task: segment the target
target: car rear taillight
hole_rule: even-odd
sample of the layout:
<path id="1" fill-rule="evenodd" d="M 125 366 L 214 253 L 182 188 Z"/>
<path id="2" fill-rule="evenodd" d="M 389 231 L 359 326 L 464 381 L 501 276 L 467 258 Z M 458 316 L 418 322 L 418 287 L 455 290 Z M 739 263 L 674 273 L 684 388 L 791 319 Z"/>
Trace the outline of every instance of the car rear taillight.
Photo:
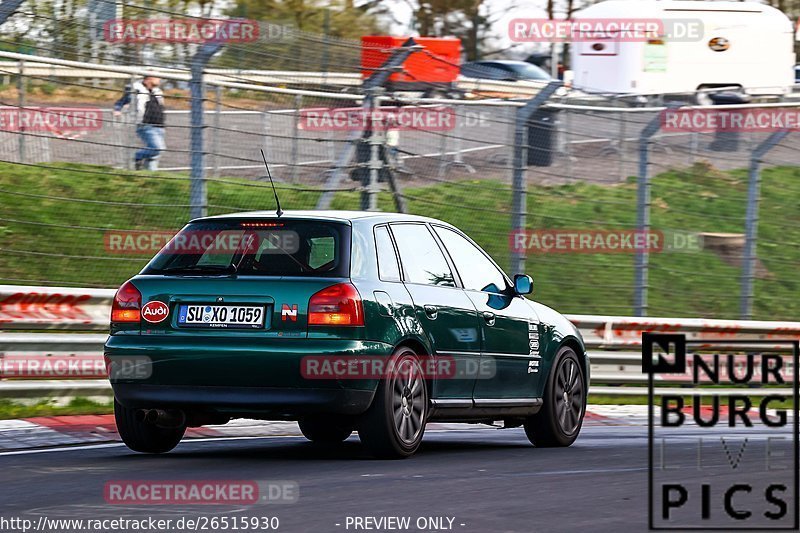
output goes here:
<path id="1" fill-rule="evenodd" d="M 120 287 L 115 295 L 112 305 L 111 320 L 112 323 L 126 323 L 139 322 L 141 317 L 140 313 L 142 296 L 139 290 L 128 280 Z"/>
<path id="2" fill-rule="evenodd" d="M 308 317 L 308 325 L 364 326 L 364 315 L 362 301 L 355 287 L 348 283 L 340 283 L 326 288 L 315 293 L 309 300 Z"/>

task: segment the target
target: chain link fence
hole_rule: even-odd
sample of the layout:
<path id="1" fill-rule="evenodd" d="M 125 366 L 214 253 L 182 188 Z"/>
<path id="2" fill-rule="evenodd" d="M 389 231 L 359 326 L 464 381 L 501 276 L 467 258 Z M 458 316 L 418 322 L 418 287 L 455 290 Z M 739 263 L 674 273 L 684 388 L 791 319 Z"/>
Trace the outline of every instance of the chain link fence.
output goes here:
<path id="1" fill-rule="evenodd" d="M 451 222 L 469 234 L 510 272 L 523 268 L 536 279 L 535 298 L 566 313 L 790 320 L 798 316 L 797 279 L 800 233 L 798 138 L 794 133 L 776 139 L 771 131 L 742 133 L 664 128 L 664 106 L 645 107 L 636 99 L 581 94 L 560 89 L 539 105 L 530 106 L 537 91 L 507 83 L 491 91 L 463 83 L 459 99 L 420 98 L 421 93 L 366 93 L 348 76 L 359 73 L 354 43 L 339 43 L 340 75 L 334 84 L 335 72 L 282 74 L 243 70 L 205 75 L 201 125 L 191 121 L 190 71 L 185 68 L 157 71 L 164 78 L 167 108 L 166 147 L 157 172 L 133 171 L 133 153 L 140 147 L 131 113 L 114 114 L 113 105 L 133 80 L 156 67 L 88 64 L 0 52 L 0 240 L 0 283 L 112 288 L 137 272 L 198 207 L 210 214 L 248 210 L 272 210 L 274 201 L 258 149 L 267 154 L 284 209 L 398 209 Z M 238 47 L 221 58 L 267 56 L 276 50 Z M 201 206 L 192 203 L 189 189 L 200 178 L 207 190 Z M 203 130 L 202 153 L 191 149 L 192 130 Z M 798 112 L 790 102 L 780 109 Z M 634 245 L 642 237 L 648 246 Z"/>

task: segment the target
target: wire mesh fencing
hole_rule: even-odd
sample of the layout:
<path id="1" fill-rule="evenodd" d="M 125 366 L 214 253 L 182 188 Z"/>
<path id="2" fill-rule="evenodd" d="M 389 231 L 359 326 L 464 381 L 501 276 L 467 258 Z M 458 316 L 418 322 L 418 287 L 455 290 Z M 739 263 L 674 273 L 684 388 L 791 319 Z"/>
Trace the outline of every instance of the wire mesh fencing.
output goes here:
<path id="1" fill-rule="evenodd" d="M 188 66 L 165 63 L 120 67 L 107 63 L 70 63 L 41 56 L 24 58 L 0 51 L 0 75 L 8 81 L 0 89 L 0 280 L 5 283 L 114 287 L 138 271 L 191 216 L 191 185 L 201 179 L 207 190 L 202 206 L 208 214 L 273 209 L 274 201 L 259 151 L 266 153 L 285 209 L 357 209 L 366 207 L 431 216 L 458 225 L 510 272 L 521 256 L 536 281 L 535 298 L 564 312 L 593 314 L 788 319 L 797 316 L 795 273 L 798 265 L 797 140 L 791 133 L 758 157 L 753 156 L 772 132 L 738 133 L 666 126 L 663 107 L 645 107 L 637 100 L 560 91 L 519 123 L 532 94 L 505 83 L 502 94 L 455 87 L 443 92 L 378 91 L 372 99 L 361 89 L 357 42 L 327 42 L 328 51 L 309 52 L 311 35 L 298 35 L 304 54 L 294 66 L 318 71 L 295 72 L 255 70 L 255 59 L 274 58 L 273 67 L 291 67 L 286 42 L 235 46 L 213 60 L 206 73 L 200 125 L 192 122 Z M 134 154 L 141 146 L 135 117 L 128 109 L 116 114 L 113 106 L 133 80 L 157 67 L 163 77 L 167 109 L 166 144 L 156 172 L 133 170 Z M 199 170 L 190 138 L 198 127 L 204 135 Z M 743 309 L 745 279 L 749 275 L 753 285 L 750 310 Z M 757 162 L 758 189 L 753 197 L 753 161 Z M 231 70 L 232 57 L 249 58 Z M 331 70 L 319 66 L 325 53 Z M 522 171 L 522 188 L 512 178 Z M 755 228 L 751 208 L 758 205 Z M 514 134 L 524 130 L 523 143 Z"/>

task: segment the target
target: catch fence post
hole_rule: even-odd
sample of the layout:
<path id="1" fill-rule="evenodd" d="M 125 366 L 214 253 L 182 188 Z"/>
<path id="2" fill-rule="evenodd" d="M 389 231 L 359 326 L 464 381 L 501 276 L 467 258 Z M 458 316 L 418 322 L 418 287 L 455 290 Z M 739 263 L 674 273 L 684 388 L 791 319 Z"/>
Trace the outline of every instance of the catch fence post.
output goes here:
<path id="1" fill-rule="evenodd" d="M 380 106 L 380 99 L 381 87 L 370 88 L 371 94 L 371 108 L 368 110 L 367 121 L 370 125 L 370 134 L 369 141 L 370 147 L 369 170 L 368 182 L 362 196 L 362 209 L 368 211 L 378 211 L 377 201 L 379 189 L 379 179 L 380 173 L 383 167 L 383 162 L 380 155 L 381 148 L 385 149 L 385 131 L 378 131 L 382 122 L 378 117 Z"/>
<path id="2" fill-rule="evenodd" d="M 527 102 L 524 106 L 517 108 L 514 126 L 514 148 L 512 168 L 512 208 L 511 235 L 525 230 L 527 209 L 526 197 L 527 193 L 526 177 L 528 140 L 528 123 L 533 114 L 551 97 L 562 84 L 560 81 L 555 80 L 550 82 L 533 98 Z M 518 250 L 516 246 L 512 246 L 511 271 L 512 275 L 524 272 L 526 255 L 524 250 Z"/>
<path id="3" fill-rule="evenodd" d="M 25 77 L 25 61 L 21 59 L 18 63 L 18 73 L 19 73 L 17 86 L 18 92 L 18 117 L 23 115 L 26 103 L 26 87 L 27 85 Z M 25 129 L 18 123 L 19 127 L 18 144 L 19 162 L 26 163 L 26 136 Z"/>
<path id="4" fill-rule="evenodd" d="M 639 140 L 639 164 L 637 184 L 637 231 L 639 235 L 649 233 L 650 225 L 651 183 L 648 171 L 649 161 L 649 147 L 653 136 L 660 130 L 662 118 L 661 113 L 649 122 L 640 133 Z M 649 266 L 649 253 L 646 247 L 637 249 L 635 257 L 634 306 L 634 316 L 647 316 L 647 297 Z"/>
<path id="5" fill-rule="evenodd" d="M 127 89 L 129 98 L 128 109 L 127 113 L 129 122 L 124 125 L 124 129 L 123 136 L 127 135 L 129 139 L 128 147 L 124 150 L 127 154 L 125 165 L 125 169 L 130 170 L 134 169 L 134 160 L 137 147 L 137 137 L 136 133 L 137 121 L 137 108 L 136 99 L 137 95 L 133 85 L 136 83 L 136 75 L 131 75 Z"/>
<path id="6" fill-rule="evenodd" d="M 296 182 L 298 174 L 298 142 L 300 114 L 302 103 L 302 95 L 295 95 L 291 144 L 290 161 L 291 168 L 290 177 L 292 183 Z"/>
<path id="7" fill-rule="evenodd" d="M 760 199 L 760 185 L 761 177 L 760 167 L 763 157 L 790 133 L 786 130 L 781 130 L 773 133 L 753 150 L 750 160 L 748 192 L 745 225 L 745 247 L 743 256 L 742 267 L 740 310 L 740 319 L 745 320 L 751 320 L 753 314 L 754 284 L 757 259 L 757 236 L 758 214 Z"/>
<path id="8" fill-rule="evenodd" d="M 190 126 L 190 142 L 191 164 L 189 201 L 190 207 L 190 219 L 206 216 L 208 203 L 207 194 L 207 186 L 205 178 L 203 133 L 204 127 L 204 108 L 205 94 L 204 71 L 211 58 L 222 48 L 222 44 L 218 42 L 211 42 L 203 45 L 192 58 L 190 88 L 191 97 Z"/>
<path id="9" fill-rule="evenodd" d="M 25 0 L 3 0 L 0 4 L 0 26 L 4 24 L 10 16 L 14 14 Z M 25 106 L 25 91 L 26 85 L 24 77 L 24 60 L 18 60 L 19 71 L 18 81 L 19 114 Z M 19 147 L 19 161 L 24 163 L 26 158 L 25 153 L 25 132 L 21 129 L 18 137 Z"/>
<path id="10" fill-rule="evenodd" d="M 620 113 L 619 128 L 618 157 L 619 170 L 618 172 L 620 181 L 623 182 L 627 179 L 626 172 L 625 158 L 626 138 L 626 125 L 627 117 L 626 113 L 623 109 Z"/>
<path id="11" fill-rule="evenodd" d="M 215 95 L 215 107 L 213 127 L 211 143 L 212 169 L 213 167 L 212 173 L 213 177 L 218 177 L 220 169 L 219 144 L 221 132 L 220 133 L 221 112 L 222 86 L 216 85 L 214 89 Z"/>

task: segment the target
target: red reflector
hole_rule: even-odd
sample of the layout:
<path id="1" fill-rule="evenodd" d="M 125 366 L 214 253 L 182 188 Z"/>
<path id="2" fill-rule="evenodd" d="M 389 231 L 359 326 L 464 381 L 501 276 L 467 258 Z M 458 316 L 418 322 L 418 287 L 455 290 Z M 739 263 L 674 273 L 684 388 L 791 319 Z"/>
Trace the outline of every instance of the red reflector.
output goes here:
<path id="1" fill-rule="evenodd" d="M 139 322 L 141 317 L 140 312 L 142 296 L 139 290 L 128 280 L 120 287 L 115 295 L 112 305 L 111 322 Z"/>
<path id="2" fill-rule="evenodd" d="M 364 317 L 362 301 L 355 287 L 348 283 L 341 283 L 326 288 L 312 295 L 309 301 L 308 321 L 309 325 L 364 326 Z"/>
<path id="3" fill-rule="evenodd" d="M 140 311 L 135 309 L 112 309 L 111 322 L 140 322 Z"/>

